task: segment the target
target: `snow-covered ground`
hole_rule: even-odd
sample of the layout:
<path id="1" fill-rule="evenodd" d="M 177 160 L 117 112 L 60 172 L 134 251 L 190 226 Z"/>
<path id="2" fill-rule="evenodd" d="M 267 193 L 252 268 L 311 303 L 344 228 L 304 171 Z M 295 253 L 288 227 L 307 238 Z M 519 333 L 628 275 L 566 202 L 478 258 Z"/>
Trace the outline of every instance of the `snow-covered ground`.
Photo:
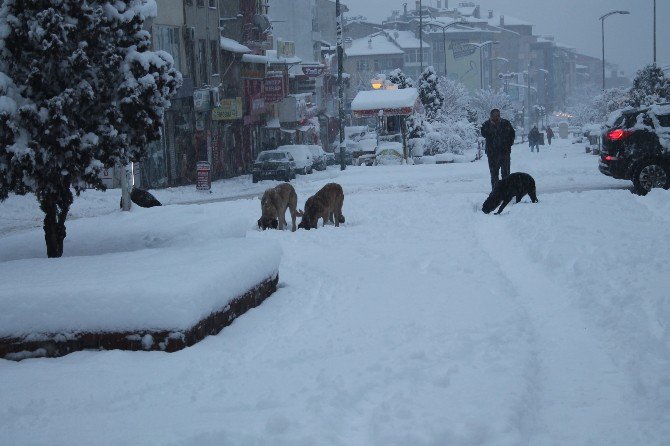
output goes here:
<path id="1" fill-rule="evenodd" d="M 537 179 L 539 203 L 510 204 L 500 217 L 478 211 L 490 188 L 486 161 L 458 164 L 348 168 L 344 173 L 334 168 L 295 180 L 300 205 L 326 182 L 337 181 L 344 187 L 346 225 L 309 231 L 258 231 L 253 227 L 260 213 L 259 199 L 249 198 L 199 205 L 249 222 L 246 238 L 281 244 L 280 287 L 276 294 L 217 335 L 179 353 L 106 351 L 76 353 L 57 359 L 0 360 L 0 444 L 19 445 L 404 445 L 665 445 L 670 437 L 670 300 L 670 238 L 670 191 L 655 191 L 643 198 L 629 193 L 629 184 L 603 176 L 597 169 L 597 157 L 585 154 L 583 146 L 556 140 L 553 147 L 531 154 L 527 145 L 514 147 L 511 171 L 526 171 Z M 165 204 L 254 195 L 274 182 L 251 183 L 249 177 L 216 183 L 212 195 L 186 188 L 155 192 Z M 40 225 L 40 214 L 29 197 L 14 197 L 0 206 L 0 237 L 15 237 Z M 72 219 L 118 213 L 118 191 L 105 193 L 87 192 L 75 201 Z M 173 207 L 194 212 L 192 205 Z"/>

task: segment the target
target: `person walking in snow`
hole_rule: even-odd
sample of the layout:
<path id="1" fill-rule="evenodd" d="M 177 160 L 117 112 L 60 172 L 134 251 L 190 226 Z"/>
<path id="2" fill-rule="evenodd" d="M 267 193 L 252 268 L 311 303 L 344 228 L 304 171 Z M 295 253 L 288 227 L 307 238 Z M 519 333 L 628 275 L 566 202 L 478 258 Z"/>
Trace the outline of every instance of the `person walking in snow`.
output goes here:
<path id="1" fill-rule="evenodd" d="M 548 141 L 548 145 L 551 145 L 551 141 L 554 135 L 553 131 L 550 126 L 547 126 L 546 131 L 546 133 Z"/>
<path id="2" fill-rule="evenodd" d="M 491 178 L 491 185 L 493 190 L 501 178 L 504 179 L 510 174 L 511 154 L 511 148 L 514 143 L 515 135 L 515 130 L 509 121 L 501 118 L 499 109 L 493 109 L 490 113 L 490 119 L 484 122 L 481 128 L 481 134 L 486 140 L 486 145 L 485 152 L 487 156 Z"/>
<path id="3" fill-rule="evenodd" d="M 540 134 L 537 127 L 538 126 L 534 126 L 529 133 L 528 137 L 530 146 L 531 148 L 531 152 L 533 152 L 535 148 L 539 154 L 539 151 Z"/>

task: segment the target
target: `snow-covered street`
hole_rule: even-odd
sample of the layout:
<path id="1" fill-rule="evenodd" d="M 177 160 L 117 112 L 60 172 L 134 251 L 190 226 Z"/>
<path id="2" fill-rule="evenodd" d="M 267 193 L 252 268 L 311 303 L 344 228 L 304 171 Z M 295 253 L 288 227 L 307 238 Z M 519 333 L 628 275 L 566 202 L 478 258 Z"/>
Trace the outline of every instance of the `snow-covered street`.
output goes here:
<path id="1" fill-rule="evenodd" d="M 214 219 L 242 218 L 249 223 L 246 238 L 278 242 L 282 248 L 278 292 L 218 334 L 177 353 L 111 351 L 74 353 L 57 359 L 0 360 L 0 445 L 362 445 L 664 445 L 670 437 L 670 286 L 669 191 L 654 190 L 644 198 L 630 193 L 630 182 L 614 180 L 597 172 L 597 157 L 584 153 L 584 145 L 558 139 L 535 154 L 519 143 L 512 150 L 512 171 L 530 172 L 537 182 L 539 203 L 510 204 L 501 215 L 485 215 L 479 210 L 491 187 L 486 159 L 468 164 L 332 168 L 294 180 L 300 206 L 325 183 L 334 181 L 343 185 L 345 225 L 308 231 L 258 231 L 259 199 L 247 198 L 212 203 L 176 205 L 258 194 L 275 182 L 252 184 L 249 176 L 213 184 L 213 194 L 201 194 L 191 187 L 154 191 L 161 201 L 187 213 L 205 205 Z M 12 197 L 0 206 L 0 239 L 31 231 L 42 238 L 39 206 L 31 197 Z M 75 199 L 71 220 L 118 213 L 119 191 L 88 192 Z"/>

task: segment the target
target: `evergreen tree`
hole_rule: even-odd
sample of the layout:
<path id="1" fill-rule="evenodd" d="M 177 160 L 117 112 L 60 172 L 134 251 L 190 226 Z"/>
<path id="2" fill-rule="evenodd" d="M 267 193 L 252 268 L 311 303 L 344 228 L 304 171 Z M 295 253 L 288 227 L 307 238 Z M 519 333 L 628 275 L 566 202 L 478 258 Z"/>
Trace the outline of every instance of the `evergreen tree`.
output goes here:
<path id="1" fill-rule="evenodd" d="M 419 79 L 419 96 L 424 108 L 427 120 L 431 122 L 435 120 L 440 116 L 444 103 L 444 98 L 438 87 L 439 82 L 437 74 L 431 65 L 424 70 Z"/>
<path id="2" fill-rule="evenodd" d="M 663 70 L 657 65 L 652 63 L 639 70 L 633 82 L 633 86 L 630 91 L 630 97 L 634 107 L 670 101 L 670 78 L 666 77 Z"/>
<path id="3" fill-rule="evenodd" d="M 392 71 L 389 75 L 388 80 L 393 84 L 398 86 L 398 89 L 402 89 L 414 87 L 414 83 L 412 79 L 408 77 L 399 68 Z"/>
<path id="4" fill-rule="evenodd" d="M 105 189 L 98 175 L 102 169 L 141 160 L 147 154 L 147 144 L 160 138 L 164 111 L 170 104 L 169 100 L 181 84 L 181 75 L 173 67 L 172 57 L 164 52 L 151 52 L 150 34 L 142 29 L 145 19 L 157 13 L 155 0 L 3 0 L 0 10 L 0 200 L 4 200 L 10 192 L 21 194 L 34 192 L 43 212 L 45 238 L 48 257 L 62 257 L 67 214 L 73 201 L 73 189 L 77 195 L 86 188 Z"/>

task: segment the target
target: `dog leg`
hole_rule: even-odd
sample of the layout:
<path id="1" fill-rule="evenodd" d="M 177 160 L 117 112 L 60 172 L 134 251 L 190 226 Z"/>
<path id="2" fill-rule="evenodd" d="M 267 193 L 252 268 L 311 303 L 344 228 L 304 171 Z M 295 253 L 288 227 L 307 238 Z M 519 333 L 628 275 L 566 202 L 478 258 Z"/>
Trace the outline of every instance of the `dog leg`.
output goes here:
<path id="1" fill-rule="evenodd" d="M 523 197 L 524 195 L 522 194 L 520 194 L 516 196 L 516 203 L 519 203 Z"/>
<path id="2" fill-rule="evenodd" d="M 511 201 L 513 197 L 511 197 L 505 199 L 498 210 L 495 214 L 497 215 L 501 213 L 504 209 Z"/>

